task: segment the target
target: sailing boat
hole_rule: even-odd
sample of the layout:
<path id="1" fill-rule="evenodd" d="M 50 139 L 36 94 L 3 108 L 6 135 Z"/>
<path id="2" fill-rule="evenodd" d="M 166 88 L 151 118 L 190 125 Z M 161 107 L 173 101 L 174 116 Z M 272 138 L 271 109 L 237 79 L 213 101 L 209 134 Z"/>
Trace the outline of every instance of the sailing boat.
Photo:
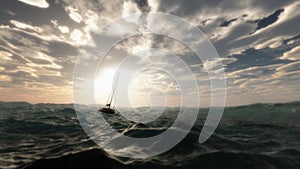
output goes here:
<path id="1" fill-rule="evenodd" d="M 110 95 L 108 99 L 108 101 L 106 105 L 106 107 L 100 109 L 99 111 L 103 113 L 111 114 L 115 114 L 116 112 L 116 110 L 112 108 L 111 109 L 113 99 L 114 97 L 117 84 L 118 78 L 119 78 L 119 74 L 118 74 L 116 79 L 115 84 L 113 88 L 112 93 Z"/>

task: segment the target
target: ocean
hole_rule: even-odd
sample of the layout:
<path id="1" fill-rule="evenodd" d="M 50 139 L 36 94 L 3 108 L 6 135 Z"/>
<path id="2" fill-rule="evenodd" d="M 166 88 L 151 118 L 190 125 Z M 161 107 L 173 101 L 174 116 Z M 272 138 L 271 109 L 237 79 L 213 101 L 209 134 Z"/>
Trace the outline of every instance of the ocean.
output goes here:
<path id="1" fill-rule="evenodd" d="M 198 117 L 192 129 L 184 139 L 173 148 L 162 154 L 145 159 L 134 159 L 115 156 L 104 151 L 89 138 L 82 128 L 78 120 L 72 104 L 31 104 L 23 102 L 0 102 L 0 168 L 10 169 L 15 168 L 42 168 L 111 168 L 181 168 L 232 169 L 240 168 L 247 169 L 300 169 L 300 102 L 296 102 L 277 104 L 256 104 L 244 106 L 225 108 L 222 119 L 214 134 L 203 144 L 198 143 L 199 134 L 202 128 L 208 109 L 204 108 L 199 110 Z M 167 130 L 176 117 L 177 108 L 167 108 L 158 120 L 144 125 L 138 125 L 119 116 L 108 117 L 107 119 L 113 127 L 120 132 L 132 137 L 150 137 Z"/>

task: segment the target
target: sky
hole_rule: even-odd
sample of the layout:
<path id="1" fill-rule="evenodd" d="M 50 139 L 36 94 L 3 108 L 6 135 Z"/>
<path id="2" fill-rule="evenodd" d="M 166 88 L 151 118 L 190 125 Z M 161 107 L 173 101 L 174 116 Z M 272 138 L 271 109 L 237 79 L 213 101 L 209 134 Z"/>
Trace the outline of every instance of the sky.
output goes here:
<path id="1" fill-rule="evenodd" d="M 296 0 L 291 1 L 265 0 L 246 0 L 242 1 L 232 0 L 213 0 L 209 1 L 199 0 L 191 0 L 187 1 L 179 0 L 127 0 L 123 1 L 101 0 L 88 1 L 76 0 L 3 0 L 0 9 L 0 101 L 26 101 L 32 103 L 73 103 L 73 80 L 75 65 L 79 62 L 94 61 L 96 56 L 90 56 L 91 52 L 86 47 L 99 29 L 105 25 L 123 17 L 142 12 L 156 12 L 165 13 L 177 16 L 191 23 L 202 31 L 212 43 L 218 53 L 225 71 L 227 87 L 226 106 L 232 106 L 256 103 L 286 102 L 300 100 L 300 23 L 300 2 Z M 99 102 L 105 102 L 110 92 L 112 80 L 117 63 L 121 62 L 126 56 L 150 48 L 159 48 L 169 50 L 181 58 L 192 70 L 199 84 L 199 92 L 201 96 L 201 105 L 209 106 L 211 100 L 207 70 L 215 64 L 215 60 L 208 61 L 201 63 L 190 49 L 178 41 L 171 38 L 158 35 L 142 35 L 125 39 L 115 46 L 107 55 L 102 64 L 101 69 L 94 79 L 95 85 L 100 94 L 96 96 Z M 177 106 L 180 95 L 178 83 L 164 72 L 160 70 L 147 70 L 133 78 L 128 95 L 133 105 L 142 106 L 150 104 L 159 105 L 166 102 L 161 96 L 167 96 L 169 106 Z M 157 28 L 166 29 L 167 24 L 156 23 Z M 146 62 L 148 58 L 143 55 L 137 59 Z M 173 64 L 168 64 L 165 69 L 172 69 Z M 123 69 L 130 70 L 130 65 Z M 194 98 L 190 98 L 192 103 Z M 93 42 L 97 44 L 101 42 Z"/>

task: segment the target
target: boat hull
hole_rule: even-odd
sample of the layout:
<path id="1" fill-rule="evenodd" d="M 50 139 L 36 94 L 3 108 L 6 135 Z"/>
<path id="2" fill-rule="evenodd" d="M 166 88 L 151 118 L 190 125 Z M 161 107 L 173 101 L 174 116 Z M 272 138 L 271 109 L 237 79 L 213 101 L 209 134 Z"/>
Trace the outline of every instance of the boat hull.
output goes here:
<path id="1" fill-rule="evenodd" d="M 110 108 L 103 108 L 99 110 L 101 111 L 99 112 L 110 114 L 115 114 L 115 110 Z"/>

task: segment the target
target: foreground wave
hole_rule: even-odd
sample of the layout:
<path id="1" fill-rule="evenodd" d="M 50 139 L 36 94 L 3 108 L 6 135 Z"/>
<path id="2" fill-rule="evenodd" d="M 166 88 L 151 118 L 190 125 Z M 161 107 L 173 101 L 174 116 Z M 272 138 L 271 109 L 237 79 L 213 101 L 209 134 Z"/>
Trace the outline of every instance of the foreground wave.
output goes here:
<path id="1" fill-rule="evenodd" d="M 30 169 L 41 168 L 45 169 L 50 168 L 142 168 L 209 168 L 215 169 L 224 168 L 278 169 L 285 168 L 293 169 L 300 168 L 300 102 L 281 104 L 260 104 L 238 107 L 226 108 L 221 123 L 213 136 L 203 144 L 198 144 L 198 138 L 207 113 L 207 109 L 200 109 L 197 122 L 182 142 L 166 153 L 146 159 L 132 159 L 116 157 L 102 150 L 90 140 L 81 128 L 72 105 L 41 104 L 33 105 L 26 103 L 0 103 L 0 130 L 1 134 L 0 141 L 0 168 L 15 168 Z M 143 125 L 138 125 L 116 116 L 107 119 L 116 130 L 131 137 L 148 137 L 164 132 L 176 117 L 176 108 L 168 108 L 164 114 L 156 121 Z"/>
<path id="2" fill-rule="evenodd" d="M 107 157 L 107 154 L 101 150 L 97 149 L 87 151 L 83 152 L 64 156 L 59 158 L 47 159 L 38 160 L 30 164 L 24 166 L 19 168 L 34 169 L 41 169 L 39 168 L 48 169 L 58 168 L 71 169 L 78 168 L 87 169 L 96 169 L 100 168 L 105 169 L 117 168 L 124 169 L 143 169 L 147 168 L 164 169 L 181 169 L 185 168 L 194 169 L 204 168 L 209 169 L 216 169 L 223 168 L 238 169 L 242 168 L 247 169 L 269 169 L 284 168 L 295 169 L 299 167 L 293 160 L 289 159 L 282 159 L 278 157 L 273 157 L 265 155 L 253 154 L 222 152 L 215 152 L 204 154 L 191 160 L 185 165 L 163 165 L 158 163 L 146 161 L 147 162 L 139 162 L 127 164 L 122 163 Z"/>

